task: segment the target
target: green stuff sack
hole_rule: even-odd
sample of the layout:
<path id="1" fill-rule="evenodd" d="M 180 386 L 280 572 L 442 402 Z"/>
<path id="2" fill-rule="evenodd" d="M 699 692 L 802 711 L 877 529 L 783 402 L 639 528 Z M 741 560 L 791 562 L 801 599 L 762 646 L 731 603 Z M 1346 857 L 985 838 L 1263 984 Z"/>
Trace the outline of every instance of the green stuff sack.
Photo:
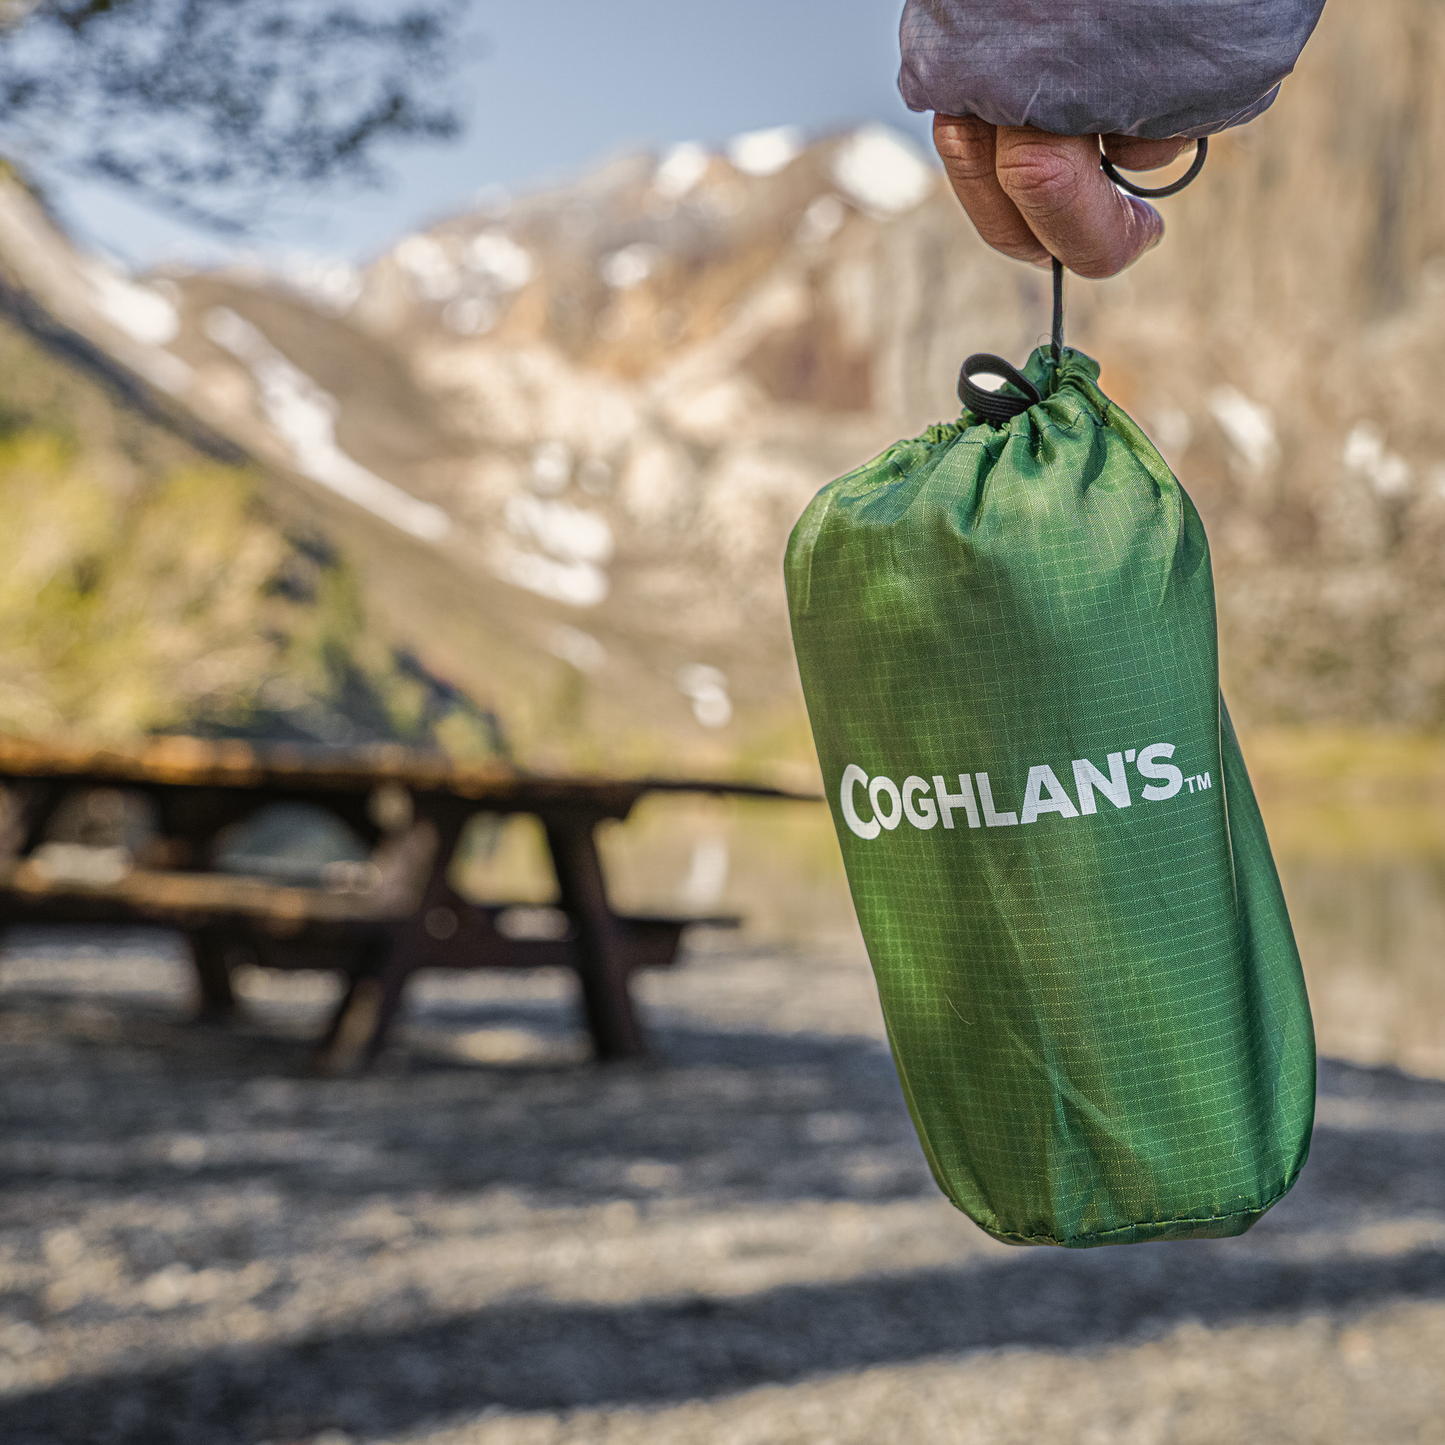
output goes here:
<path id="1" fill-rule="evenodd" d="M 1083 1246 L 1241 1234 L 1291 1188 L 1307 1156 L 1314 1104 L 1314 1045 L 1301 969 L 1268 841 L 1219 688 L 1213 587 L 1207 540 L 1195 507 L 1139 427 L 1097 388 L 1098 365 L 1076 351 L 1035 352 L 1024 373 L 1042 400 L 996 426 L 969 410 L 822 489 L 794 528 L 785 563 L 794 637 L 812 727 L 860 924 L 869 949 L 903 1091 L 935 1178 L 949 1198 L 994 1237 L 1010 1242 Z"/>

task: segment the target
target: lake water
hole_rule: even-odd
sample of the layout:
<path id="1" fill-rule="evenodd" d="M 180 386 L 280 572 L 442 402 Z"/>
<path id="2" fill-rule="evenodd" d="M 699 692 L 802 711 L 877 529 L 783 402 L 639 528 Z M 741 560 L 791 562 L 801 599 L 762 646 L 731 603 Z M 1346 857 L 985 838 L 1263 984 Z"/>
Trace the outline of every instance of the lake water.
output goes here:
<path id="1" fill-rule="evenodd" d="M 1281 859 L 1280 869 L 1306 973 L 1320 1053 L 1363 1063 L 1394 1065 L 1412 1073 L 1445 1078 L 1445 860 L 1433 857 Z"/>

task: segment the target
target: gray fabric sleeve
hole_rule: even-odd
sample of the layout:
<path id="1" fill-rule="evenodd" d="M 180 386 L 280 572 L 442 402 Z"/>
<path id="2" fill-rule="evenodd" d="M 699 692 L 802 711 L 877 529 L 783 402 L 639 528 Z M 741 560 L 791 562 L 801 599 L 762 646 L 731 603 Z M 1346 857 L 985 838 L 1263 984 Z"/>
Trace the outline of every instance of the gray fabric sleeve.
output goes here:
<path id="1" fill-rule="evenodd" d="M 1317 22 L 1325 0 L 907 0 L 901 24 L 902 66 L 898 84 L 910 109 L 980 117 L 994 124 L 1033 127 L 1061 134 L 1121 133 L 1153 138 L 1206 135 L 1252 119 L 1269 106 Z"/>

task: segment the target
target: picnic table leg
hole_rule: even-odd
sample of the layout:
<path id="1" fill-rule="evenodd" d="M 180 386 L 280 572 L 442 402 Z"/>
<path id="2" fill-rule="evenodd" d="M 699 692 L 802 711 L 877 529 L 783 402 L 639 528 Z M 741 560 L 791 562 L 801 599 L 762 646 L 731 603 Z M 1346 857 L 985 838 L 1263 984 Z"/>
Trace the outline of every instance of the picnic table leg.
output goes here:
<path id="1" fill-rule="evenodd" d="M 603 874 L 594 836 L 595 818 L 581 817 L 574 819 L 545 819 L 545 828 L 561 893 L 561 903 L 576 927 L 580 977 L 585 1013 L 599 1059 L 607 1060 L 634 1058 L 646 1054 L 646 1041 L 630 995 L 626 936 L 608 902 Z"/>
<path id="2" fill-rule="evenodd" d="M 358 951 L 347 971 L 348 985 L 327 1030 L 312 1052 L 311 1068 L 320 1074 L 362 1073 L 376 1061 L 401 1010 L 405 988 L 413 974 L 429 960 L 428 943 L 451 935 L 434 933 L 425 921 L 435 913 L 451 919 L 454 932 L 457 920 L 452 908 L 464 906 L 447 881 L 447 871 L 462 831 L 473 809 L 460 801 L 423 813 L 418 828 L 427 832 L 415 834 L 432 860 L 429 880 L 415 917 L 389 926 L 377 926 L 358 944 Z"/>
<path id="3" fill-rule="evenodd" d="M 374 939 L 363 945 L 357 963 L 347 974 L 347 986 L 327 1029 L 314 1048 L 310 1062 L 311 1071 L 323 1075 L 339 1075 L 363 1072 L 371 1067 L 384 1046 L 391 1026 L 399 1011 L 404 988 L 411 972 L 397 956 L 392 939 Z"/>
<path id="4" fill-rule="evenodd" d="M 211 929 L 198 929 L 187 934 L 198 984 L 199 998 L 198 1015 L 203 1020 L 222 1022 L 233 1018 L 238 1012 L 226 957 L 227 951 L 224 937 Z"/>

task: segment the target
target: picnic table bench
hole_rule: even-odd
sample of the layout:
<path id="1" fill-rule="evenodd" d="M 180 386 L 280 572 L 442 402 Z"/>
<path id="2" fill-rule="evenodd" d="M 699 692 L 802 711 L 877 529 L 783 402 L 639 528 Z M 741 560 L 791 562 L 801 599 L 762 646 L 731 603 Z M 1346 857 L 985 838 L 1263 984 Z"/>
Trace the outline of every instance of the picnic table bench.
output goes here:
<path id="1" fill-rule="evenodd" d="M 409 979 L 421 969 L 562 966 L 576 971 L 587 1024 L 599 1059 L 624 1059 L 644 1054 L 647 1042 L 628 987 L 632 971 L 671 965 L 689 924 L 735 925 L 738 919 L 621 915 L 610 906 L 595 835 L 601 821 L 625 819 L 645 794 L 691 792 L 802 800 L 807 796 L 742 782 L 531 775 L 496 763 L 466 763 L 390 745 L 346 751 L 312 746 L 166 736 L 131 749 L 87 750 L 0 737 L 0 783 L 7 799 L 6 838 L 0 852 L 0 927 L 23 923 L 162 924 L 179 930 L 190 944 L 203 1015 L 222 1019 L 237 1010 L 230 969 L 240 961 L 282 969 L 332 969 L 344 975 L 345 991 L 314 1053 L 315 1067 L 330 1072 L 369 1065 L 384 1044 Z M 448 874 L 464 829 L 477 812 L 536 815 L 543 825 L 560 895 L 552 926 L 518 928 L 515 905 L 472 902 L 458 894 Z M 370 861 L 304 884 L 214 870 L 217 835 L 276 801 L 311 803 L 345 822 L 372 849 Z M 50 821 L 66 800 L 90 789 L 126 790 L 149 799 L 159 826 L 159 854 L 90 878 L 47 866 L 43 844 Z"/>

